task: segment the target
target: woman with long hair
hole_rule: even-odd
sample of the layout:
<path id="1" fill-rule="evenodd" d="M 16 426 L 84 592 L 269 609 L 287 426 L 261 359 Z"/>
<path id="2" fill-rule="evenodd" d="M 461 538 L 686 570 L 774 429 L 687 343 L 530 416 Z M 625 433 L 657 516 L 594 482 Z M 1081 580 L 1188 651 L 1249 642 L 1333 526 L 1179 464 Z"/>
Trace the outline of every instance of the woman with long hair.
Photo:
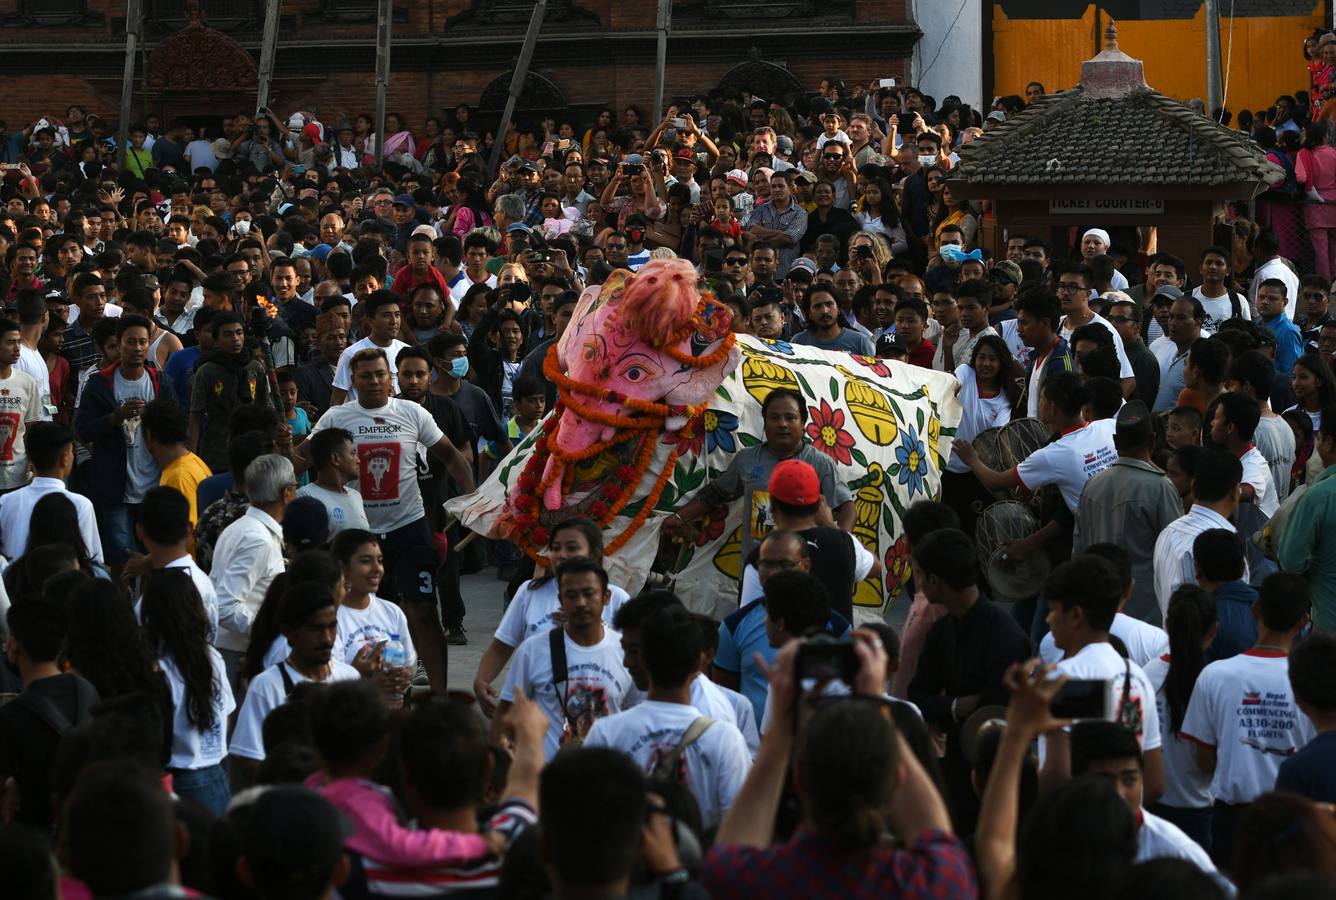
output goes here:
<path id="1" fill-rule="evenodd" d="M 940 237 L 943 230 L 950 225 L 958 226 L 961 230 L 964 248 L 968 248 L 974 246 L 978 228 L 978 219 L 968 201 L 954 196 L 949 186 L 945 184 L 945 174 L 941 176 L 943 182 L 939 199 L 939 218 L 934 229 L 934 246 L 940 243 Z"/>
<path id="2" fill-rule="evenodd" d="M 456 188 L 458 201 L 443 229 L 448 233 L 452 233 L 462 240 L 472 229 L 480 227 L 490 227 L 493 223 L 483 184 L 475 175 L 470 174 L 461 177 Z"/>
<path id="3" fill-rule="evenodd" d="M 605 133 L 611 130 L 614 126 L 615 112 L 610 108 L 603 108 L 597 115 L 594 123 L 584 134 L 581 142 L 585 155 L 589 154 L 591 147 L 591 142 L 596 132 L 601 131 Z"/>
<path id="4" fill-rule="evenodd" d="M 1020 382 L 1025 373 L 1014 360 L 1004 339 L 994 334 L 981 336 L 974 348 L 969 363 L 960 366 L 954 371 L 958 382 L 957 397 L 962 407 L 962 414 L 953 443 L 971 441 L 985 430 L 1008 424 L 1020 398 Z M 994 497 L 972 473 L 968 465 L 953 453 L 948 459 L 942 482 L 942 501 L 955 510 L 961 521 L 961 528 L 968 534 L 973 534 L 977 510 L 989 504 Z"/>
<path id="5" fill-rule="evenodd" d="M 804 253 L 812 251 L 821 236 L 832 235 L 839 240 L 838 252 L 840 265 L 847 261 L 846 250 L 850 237 L 860 229 L 851 212 L 835 205 L 836 197 L 836 186 L 832 181 L 822 179 L 813 187 L 814 210 L 808 215 L 807 228 L 800 240 L 800 251 Z"/>
<path id="6" fill-rule="evenodd" d="M 1297 403 L 1288 410 L 1303 410 L 1312 421 L 1312 430 L 1316 436 L 1322 422 L 1322 409 L 1336 402 L 1336 376 L 1320 353 L 1306 353 L 1295 362 L 1292 378 L 1292 385 Z"/>
<path id="7" fill-rule="evenodd" d="M 889 243 L 893 254 L 902 254 L 908 250 L 907 238 L 901 222 L 893 190 L 886 178 L 878 178 L 864 183 L 863 192 L 856 205 L 856 219 L 864 231 L 878 233 L 884 236 Z"/>
<path id="8" fill-rule="evenodd" d="M 55 544 L 62 544 L 70 548 L 78 562 L 78 568 L 87 574 L 102 579 L 110 579 L 110 573 L 104 565 L 92 558 L 83 536 L 76 507 L 63 493 L 55 492 L 41 497 L 33 507 L 29 525 L 28 539 L 23 555 L 10 562 L 3 575 L 4 584 L 11 596 L 18 596 L 30 590 L 41 590 L 41 583 L 30 583 L 27 574 L 27 558 L 33 549 Z"/>
<path id="9" fill-rule="evenodd" d="M 468 288 L 460 302 L 455 320 L 464 336 L 469 339 L 486 316 L 495 298 L 495 292 L 484 283 L 477 283 Z"/>
<path id="10" fill-rule="evenodd" d="M 208 621 L 199 594 L 186 570 L 164 569 L 151 572 L 145 580 L 140 616 L 150 651 L 156 654 L 158 665 L 168 684 L 174 709 L 172 750 L 167 769 L 173 774 L 173 792 L 220 815 L 225 812 L 230 798 L 229 782 L 221 764 L 227 753 L 226 720 L 236 707 L 221 654 L 207 642 Z"/>
<path id="11" fill-rule="evenodd" d="M 1148 661 L 1143 668 L 1156 692 L 1156 702 L 1163 735 L 1165 780 L 1164 793 L 1150 807 L 1153 813 L 1175 824 L 1208 851 L 1211 845 L 1212 796 L 1210 775 L 1202 772 L 1196 763 L 1195 744 L 1181 733 L 1182 723 L 1198 676 L 1207 663 L 1207 649 L 1215 638 L 1219 628 L 1214 595 L 1195 584 L 1179 586 L 1170 597 L 1165 624 L 1169 640 L 1167 651 L 1159 657 Z"/>
<path id="12" fill-rule="evenodd" d="M 1297 156 L 1295 168 L 1296 177 L 1311 200 L 1320 201 L 1303 205 L 1303 217 L 1314 252 L 1315 273 L 1330 281 L 1336 271 L 1336 208 L 1336 150 L 1327 141 L 1329 122 L 1312 122 L 1307 125 L 1303 145 Z"/>
<path id="13" fill-rule="evenodd" d="M 375 676 L 390 706 L 398 706 L 410 685 L 417 658 L 408 630 L 408 621 L 403 611 L 395 604 L 376 595 L 386 573 L 380 542 L 373 533 L 360 529 L 343 529 L 334 537 L 330 552 L 340 565 L 347 590 L 338 607 L 338 624 L 334 650 L 335 658 L 352 665 L 366 676 Z M 407 652 L 407 664 L 389 671 L 381 665 L 380 652 L 386 642 L 398 639 Z"/>

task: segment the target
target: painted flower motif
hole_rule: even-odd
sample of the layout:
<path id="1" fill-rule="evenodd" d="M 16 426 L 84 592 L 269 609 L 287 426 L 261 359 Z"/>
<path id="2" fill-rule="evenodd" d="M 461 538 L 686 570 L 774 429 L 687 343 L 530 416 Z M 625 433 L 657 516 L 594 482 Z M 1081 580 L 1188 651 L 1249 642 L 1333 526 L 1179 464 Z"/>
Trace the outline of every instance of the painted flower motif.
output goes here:
<path id="1" fill-rule="evenodd" d="M 681 430 L 674 432 L 665 432 L 662 439 L 662 443 L 676 447 L 680 456 L 699 455 L 704 447 L 706 436 L 701 423 L 696 420 L 691 420 Z"/>
<path id="2" fill-rule="evenodd" d="M 739 422 L 738 417 L 731 413 L 713 410 L 706 410 L 704 414 L 703 426 L 705 431 L 707 452 L 712 452 L 717 449 L 730 453 L 736 452 L 737 447 L 733 432 L 738 428 Z"/>
<path id="3" fill-rule="evenodd" d="M 697 535 L 694 542 L 696 546 L 703 547 L 713 542 L 722 536 L 728 511 L 727 506 L 719 506 L 712 509 Z"/>
<path id="4" fill-rule="evenodd" d="M 770 348 L 786 355 L 794 355 L 794 351 L 790 342 L 778 339 L 758 338 Z"/>
<path id="5" fill-rule="evenodd" d="M 886 587 L 889 594 L 894 595 L 906 582 L 910 574 L 911 561 L 906 537 L 902 536 L 888 549 L 885 558 Z"/>
<path id="6" fill-rule="evenodd" d="M 852 465 L 850 450 L 855 444 L 855 438 L 844 429 L 845 415 L 842 409 L 832 407 L 823 398 L 818 409 L 809 409 L 810 420 L 806 428 L 806 433 L 813 442 L 816 449 L 826 454 L 834 461 L 847 466 Z"/>
<path id="7" fill-rule="evenodd" d="M 883 359 L 854 354 L 852 357 L 855 361 L 871 370 L 875 374 L 882 377 L 891 377 L 891 370 Z"/>
<path id="8" fill-rule="evenodd" d="M 910 499 L 916 494 L 924 491 L 924 480 L 928 470 L 926 451 L 913 426 L 907 424 L 902 433 L 901 446 L 896 449 L 896 457 L 899 465 L 898 484 L 907 486 Z"/>

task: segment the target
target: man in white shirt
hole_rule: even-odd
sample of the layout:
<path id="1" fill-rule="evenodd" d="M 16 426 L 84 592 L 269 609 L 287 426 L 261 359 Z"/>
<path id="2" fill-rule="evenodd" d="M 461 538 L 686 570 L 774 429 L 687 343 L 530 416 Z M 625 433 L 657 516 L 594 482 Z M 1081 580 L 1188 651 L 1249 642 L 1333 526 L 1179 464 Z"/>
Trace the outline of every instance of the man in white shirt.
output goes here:
<path id="1" fill-rule="evenodd" d="M 1291 322 L 1295 321 L 1300 290 L 1300 280 L 1292 265 L 1280 255 L 1280 244 L 1276 233 L 1269 229 L 1263 229 L 1256 239 L 1254 245 L 1254 250 L 1258 263 L 1248 289 L 1248 295 L 1252 305 L 1256 304 L 1260 284 L 1269 279 L 1278 279 L 1285 283 L 1287 300 L 1286 315 Z"/>
<path id="2" fill-rule="evenodd" d="M 353 437 L 359 468 L 357 487 L 371 531 L 378 535 L 388 575 L 379 592 L 384 599 L 401 602 L 433 689 L 443 693 L 446 685 L 446 645 L 440 622 L 435 576 L 440 560 L 426 516 L 417 477 L 417 459 L 425 451 L 443 461 L 451 477 L 464 493 L 473 490 L 472 468 L 420 403 L 390 397 L 392 375 L 384 348 L 372 347 L 359 350 L 349 361 L 352 381 L 358 390 L 355 400 L 331 407 L 317 422 L 311 438 L 330 428 L 343 428 Z M 303 468 L 311 466 L 311 440 L 296 451 Z M 398 306 L 394 306 L 394 320 L 398 320 Z"/>
<path id="3" fill-rule="evenodd" d="M 1293 431 L 1285 420 L 1273 411 L 1269 402 L 1270 393 L 1276 379 L 1276 371 L 1273 361 L 1260 351 L 1251 350 L 1234 357 L 1230 364 L 1225 386 L 1231 393 L 1237 392 L 1251 397 L 1258 403 L 1260 415 L 1252 440 L 1268 464 L 1276 491 L 1277 502 L 1284 503 L 1289 493 L 1292 467 L 1296 457 L 1296 443 Z"/>
<path id="4" fill-rule="evenodd" d="M 356 398 L 351 362 L 358 352 L 367 349 L 381 349 L 386 355 L 395 394 L 398 392 L 396 361 L 399 351 L 410 345 L 397 339 L 401 325 L 401 311 L 399 297 L 389 290 L 374 291 L 363 303 L 365 316 L 369 331 L 368 336 L 348 346 L 341 355 L 336 368 L 330 402 L 332 408 L 351 398 Z"/>
<path id="5" fill-rule="evenodd" d="M 19 368 L 22 344 L 20 324 L 10 319 L 0 317 L 0 490 L 11 490 L 25 485 L 28 480 L 28 463 L 25 447 L 25 431 L 30 424 L 41 421 L 46 415 L 38 382 L 31 376 Z"/>
<path id="6" fill-rule="evenodd" d="M 1123 545 L 1111 543 L 1096 543 L 1075 551 L 1099 556 L 1110 563 L 1117 573 L 1122 593 L 1119 608 L 1109 629 L 1110 635 L 1119 639 L 1128 652 L 1128 659 L 1142 667 L 1168 650 L 1168 636 L 1164 630 L 1122 612 L 1133 593 L 1136 582 L 1132 573 L 1131 555 Z M 1057 646 L 1053 635 L 1050 631 L 1040 640 L 1039 656 L 1046 664 L 1055 664 L 1062 660 L 1063 652 Z"/>
<path id="7" fill-rule="evenodd" d="M 482 284 L 490 288 L 496 288 L 496 276 L 489 273 L 485 267 L 488 260 L 494 255 L 495 247 L 490 238 L 479 232 L 466 235 L 463 242 L 465 264 L 458 275 L 449 284 L 451 299 L 457 309 L 469 289 L 478 284 Z"/>
<path id="8" fill-rule="evenodd" d="M 1237 530 L 1231 521 L 1239 501 L 1239 488 L 1243 470 L 1240 461 L 1226 451 L 1207 449 L 1202 452 L 1192 479 L 1194 503 L 1190 511 L 1166 527 L 1157 539 L 1153 559 L 1155 591 L 1162 616 L 1166 614 L 1170 595 L 1182 583 L 1196 583 L 1193 543 L 1199 533 L 1212 529 Z"/>
<path id="9" fill-rule="evenodd" d="M 1135 738 L 1128 729 L 1114 722 L 1084 721 L 1073 725 L 1071 732 L 1071 771 L 1074 776 L 1093 776 L 1108 779 L 1130 808 L 1138 823 L 1137 835 L 1138 847 L 1135 862 L 1161 858 L 1183 859 L 1195 865 L 1203 871 L 1224 881 L 1204 849 L 1175 824 L 1151 813 L 1143 807 L 1143 754 Z"/>
<path id="10" fill-rule="evenodd" d="M 1203 331 L 1213 335 L 1223 322 L 1231 318 L 1251 319 L 1251 309 L 1247 298 L 1232 289 L 1227 281 L 1231 275 L 1231 257 L 1228 250 L 1221 247 L 1211 246 L 1203 252 L 1200 266 L 1201 284 L 1190 295 L 1200 301 L 1205 311 Z"/>
<path id="11" fill-rule="evenodd" d="M 1097 256 L 1109 254 L 1111 247 L 1111 238 L 1106 230 L 1099 228 L 1090 228 L 1084 234 L 1080 246 L 1082 258 L 1087 262 Z M 1115 290 L 1126 291 L 1130 285 L 1123 274 L 1115 269 L 1111 282 L 1111 287 Z"/>
<path id="12" fill-rule="evenodd" d="M 1278 494 L 1268 462 L 1252 441 L 1260 416 L 1260 404 L 1252 397 L 1241 393 L 1231 392 L 1220 395 L 1210 427 L 1212 440 L 1236 456 L 1243 468 L 1239 499 L 1243 502 L 1253 502 L 1268 517 L 1274 516 L 1279 507 Z"/>
<path id="13" fill-rule="evenodd" d="M 650 678 L 642 653 L 644 624 L 662 610 L 683 608 L 679 600 L 668 590 L 646 591 L 624 604 L 613 617 L 613 627 L 620 633 L 624 664 L 630 673 L 638 691 L 650 692 Z M 754 754 L 759 747 L 759 734 L 754 712 L 744 696 L 717 685 L 703 674 L 705 649 L 701 646 L 701 661 L 697 666 L 697 675 L 690 680 L 688 702 L 703 714 L 717 720 L 731 723 L 742 733 L 750 753 Z M 729 694 L 741 699 L 741 713 Z M 712 631 L 717 635 L 717 625 Z"/>
<path id="14" fill-rule="evenodd" d="M 1144 762 L 1146 793 L 1152 802 L 1163 792 L 1165 776 L 1155 689 L 1140 666 L 1120 656 L 1109 642 L 1109 631 L 1122 596 L 1117 571 L 1107 560 L 1092 554 L 1081 554 L 1054 569 L 1043 589 L 1048 608 L 1047 621 L 1057 646 L 1066 656 L 1055 668 L 1055 673 L 1076 680 L 1112 681 L 1113 719 L 1136 737 Z M 1041 766 L 1061 767 L 1064 754 L 1060 746 L 1070 740 L 1067 732 L 1060 731 L 1047 734 L 1040 743 Z"/>
<path id="15" fill-rule="evenodd" d="M 546 759 L 550 760 L 565 743 L 585 740 L 596 721 L 631 706 L 638 697 L 631 675 L 623 663 L 620 636 L 603 622 L 603 608 L 610 599 L 606 571 L 597 563 L 583 556 L 563 561 L 556 573 L 564 619 L 562 626 L 526 639 L 516 651 L 492 723 L 492 740 L 496 740 L 518 691 L 537 702 L 550 720 L 544 745 Z"/>
<path id="16" fill-rule="evenodd" d="M 28 428 L 27 441 L 28 459 L 34 470 L 34 478 L 28 485 L 0 497 L 0 539 L 5 557 L 12 561 L 26 552 L 32 511 L 38 500 L 50 493 L 60 493 L 66 496 L 76 509 L 81 535 L 89 558 L 100 563 L 105 561 L 93 504 L 87 497 L 67 490 L 65 482 L 73 468 L 75 459 L 73 430 L 63 423 L 35 422 Z"/>
<path id="17" fill-rule="evenodd" d="M 1215 805 L 1212 826 L 1212 857 L 1219 865 L 1232 861 L 1236 824 L 1246 805 L 1274 788 L 1281 764 L 1316 736 L 1313 724 L 1296 704 L 1288 673 L 1288 652 L 1298 634 L 1308 625 L 1311 596 L 1306 580 L 1291 573 L 1275 573 L 1264 581 L 1252 611 L 1258 634 L 1257 644 L 1239 655 L 1211 663 L 1202 670 L 1196 682 L 1181 727 L 1181 735 L 1197 743 L 1196 760 L 1200 770 L 1211 775 Z"/>
<path id="18" fill-rule="evenodd" d="M 136 526 L 136 535 L 148 551 L 146 555 L 133 555 L 126 565 L 126 572 L 143 576 L 154 570 L 179 569 L 187 573 L 200 596 L 209 625 L 208 641 L 215 642 L 219 621 L 217 594 L 209 577 L 196 563 L 190 552 L 193 539 L 193 527 L 190 521 L 190 505 L 184 496 L 174 488 L 159 485 L 146 493 Z"/>
<path id="19" fill-rule="evenodd" d="M 1093 276 L 1087 264 L 1071 262 L 1056 262 L 1053 267 L 1058 277 L 1057 291 L 1063 314 L 1059 327 L 1059 336 L 1070 343 L 1074 332 L 1085 325 L 1098 324 L 1110 333 L 1119 363 L 1119 376 L 1124 396 L 1130 395 L 1135 386 L 1135 375 L 1121 337 L 1114 325 L 1089 308 L 1090 292 L 1093 282 Z"/>
<path id="20" fill-rule="evenodd" d="M 293 688 L 298 684 L 308 682 L 326 683 L 360 678 L 357 670 L 333 657 L 337 625 L 337 605 L 331 592 L 322 587 L 289 594 L 279 613 L 280 630 L 292 649 L 287 658 L 264 671 L 250 682 L 232 736 L 229 749 L 233 762 L 244 775 L 252 775 L 266 756 L 262 732 L 264 720 L 274 709 L 286 703 Z"/>
<path id="21" fill-rule="evenodd" d="M 699 626 L 682 605 L 673 603 L 642 621 L 638 656 L 648 682 L 648 699 L 630 709 L 595 721 L 584 743 L 587 747 L 608 746 L 628 754 L 647 775 L 685 783 L 699 804 L 703 828 L 714 828 L 731 805 L 750 767 L 751 757 L 743 736 L 733 724 L 706 716 L 692 700 L 692 683 L 699 678 L 702 650 Z"/>
<path id="22" fill-rule="evenodd" d="M 267 454 L 256 458 L 245 470 L 245 485 L 250 505 L 245 514 L 222 531 L 214 548 L 211 575 L 219 606 L 219 632 L 215 643 L 223 656 L 235 689 L 244 654 L 249 644 L 251 626 L 273 578 L 285 569 L 281 523 L 285 509 L 296 498 L 297 482 L 292 463 L 281 455 Z"/>
<path id="23" fill-rule="evenodd" d="M 45 297 L 39 292 L 21 293 L 16 305 L 21 334 L 20 357 L 15 365 L 20 370 L 31 376 L 37 384 L 43 409 L 43 420 L 50 420 L 55 412 L 50 393 L 49 372 L 44 358 L 38 349 L 38 343 L 47 330 L 49 318 Z"/>

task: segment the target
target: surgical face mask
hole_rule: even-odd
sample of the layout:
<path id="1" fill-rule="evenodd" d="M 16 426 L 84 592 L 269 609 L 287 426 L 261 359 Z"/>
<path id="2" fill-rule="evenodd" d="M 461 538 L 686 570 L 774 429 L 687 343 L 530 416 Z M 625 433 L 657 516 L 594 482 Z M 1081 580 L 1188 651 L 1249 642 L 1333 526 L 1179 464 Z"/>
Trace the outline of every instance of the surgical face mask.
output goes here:
<path id="1" fill-rule="evenodd" d="M 952 244 L 942 244 L 939 249 L 939 255 L 944 261 L 958 264 L 965 259 L 965 253 L 958 245 Z"/>
<path id="2" fill-rule="evenodd" d="M 919 155 L 917 158 L 920 165 L 925 168 L 930 167 L 936 163 L 937 157 L 933 155 Z"/>
<path id="3" fill-rule="evenodd" d="M 238 234 L 245 234 L 249 232 L 251 223 L 250 220 L 238 220 L 234 227 Z"/>
<path id="4" fill-rule="evenodd" d="M 469 373 L 469 360 L 466 356 L 453 359 L 451 362 L 451 376 L 461 379 Z"/>

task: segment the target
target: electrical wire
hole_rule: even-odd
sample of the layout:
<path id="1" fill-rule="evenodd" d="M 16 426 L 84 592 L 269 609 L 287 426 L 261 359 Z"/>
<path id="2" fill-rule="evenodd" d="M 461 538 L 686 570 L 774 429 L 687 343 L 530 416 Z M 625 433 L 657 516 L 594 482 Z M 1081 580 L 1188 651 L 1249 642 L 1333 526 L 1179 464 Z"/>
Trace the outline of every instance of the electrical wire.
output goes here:
<path id="1" fill-rule="evenodd" d="M 1232 55 L 1233 35 L 1235 20 L 1235 0 L 1230 0 L 1228 40 L 1222 96 L 1220 105 L 1222 117 L 1223 110 L 1228 109 L 1227 102 L 1232 64 Z M 1210 114 L 1215 115 L 1213 109 Z"/>
<path id="2" fill-rule="evenodd" d="M 922 70 L 919 74 L 918 80 L 921 84 L 924 80 L 928 72 L 933 68 L 950 36 L 969 2 L 969 0 L 961 0 L 961 4 L 951 24 L 948 28 L 932 60 L 927 67 Z"/>

